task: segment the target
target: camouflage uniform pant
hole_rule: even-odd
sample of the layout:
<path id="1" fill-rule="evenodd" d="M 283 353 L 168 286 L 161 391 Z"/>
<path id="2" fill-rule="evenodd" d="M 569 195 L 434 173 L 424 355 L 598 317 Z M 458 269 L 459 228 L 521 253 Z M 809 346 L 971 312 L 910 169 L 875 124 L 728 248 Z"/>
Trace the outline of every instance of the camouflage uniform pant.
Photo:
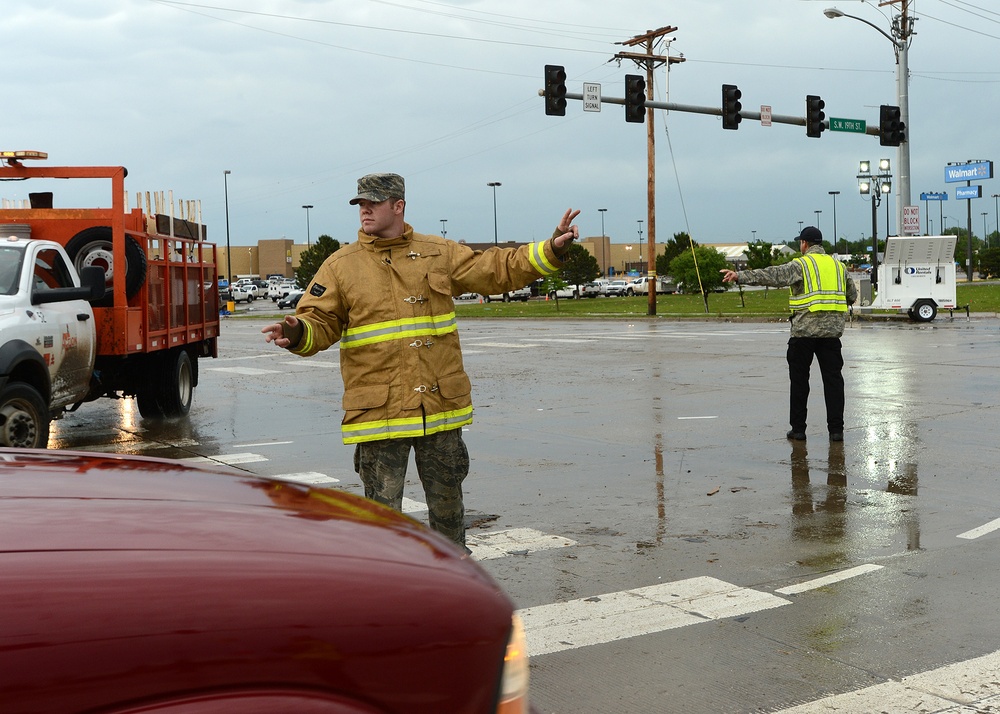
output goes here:
<path id="1" fill-rule="evenodd" d="M 384 440 L 357 444 L 354 456 L 355 469 L 364 485 L 366 497 L 401 511 L 405 477 L 410 451 L 412 447 L 419 477 L 423 485 L 429 513 L 429 525 L 435 530 L 464 547 L 465 543 L 464 509 L 462 483 L 468 474 L 470 464 L 468 451 L 461 434 L 461 428 L 420 437 Z"/>

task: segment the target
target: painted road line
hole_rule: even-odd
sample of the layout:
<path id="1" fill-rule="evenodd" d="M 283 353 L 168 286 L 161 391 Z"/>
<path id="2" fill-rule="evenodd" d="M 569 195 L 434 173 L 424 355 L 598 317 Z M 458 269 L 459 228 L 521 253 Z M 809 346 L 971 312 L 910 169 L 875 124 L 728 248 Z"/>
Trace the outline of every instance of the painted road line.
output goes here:
<path id="1" fill-rule="evenodd" d="M 403 513 L 417 513 L 427 511 L 428 509 L 427 504 L 404 497 L 402 500 L 402 506 L 401 508 Z"/>
<path id="2" fill-rule="evenodd" d="M 685 417 L 683 416 L 681 417 L 677 417 L 678 420 L 689 420 L 710 419 L 717 419 L 719 416 L 689 416 Z"/>
<path id="3" fill-rule="evenodd" d="M 268 459 L 262 455 L 251 453 L 237 453 L 233 454 L 219 455 L 211 457 L 196 457 L 183 459 L 179 460 L 188 463 L 221 463 L 229 465 L 268 461 Z"/>
<path id="4" fill-rule="evenodd" d="M 966 539 L 974 539 L 990 533 L 1000 528 L 1000 519 L 996 519 L 979 527 L 960 534 L 956 537 Z"/>
<path id="5" fill-rule="evenodd" d="M 903 678 L 899 681 L 891 681 L 854 691 L 840 694 L 782 710 L 775 714 L 819 714 L 823 712 L 835 712 L 839 714 L 868 714 L 872 712 L 917 713 L 928 714 L 932 712 L 958 714 L 965 712 L 994 712 L 1000 710 L 1000 650 L 983 656 Z"/>
<path id="6" fill-rule="evenodd" d="M 293 473 L 264 476 L 261 477 L 309 485 L 323 485 L 339 483 L 339 479 L 317 472 L 300 472 L 298 473 Z"/>
<path id="7" fill-rule="evenodd" d="M 824 586 L 849 579 L 870 572 L 880 570 L 883 566 L 871 564 L 865 564 L 806 582 L 791 586 L 775 590 L 776 593 L 784 595 L 796 594 L 807 591 L 817 589 Z"/>
<path id="8" fill-rule="evenodd" d="M 536 348 L 541 345 L 530 343 L 498 342 L 475 342 L 475 347 L 488 347 L 504 349 L 509 348 Z"/>
<path id="9" fill-rule="evenodd" d="M 313 360 L 305 360 L 300 358 L 300 359 L 293 361 L 283 361 L 279 364 L 295 366 L 305 366 L 313 368 L 335 369 L 339 368 L 339 364 L 330 362 L 324 362 Z"/>
<path id="10" fill-rule="evenodd" d="M 510 555 L 526 555 L 533 552 L 576 545 L 576 541 L 559 536 L 548 534 L 529 528 L 516 528 L 506 530 L 467 535 L 467 544 L 472 551 L 472 558 L 478 561 L 506 557 Z"/>
<path id="11" fill-rule="evenodd" d="M 199 445 L 198 441 L 191 439 L 182 439 L 171 442 L 155 442 L 142 440 L 133 442 L 121 441 L 109 444 L 75 447 L 81 450 L 97 453 L 132 453 L 153 451 L 161 449 L 194 447 Z"/>
<path id="12" fill-rule="evenodd" d="M 264 442 L 244 444 L 234 445 L 233 444 L 232 448 L 250 448 L 264 446 L 286 445 L 294 443 L 294 441 L 280 441 L 276 442 L 270 441 L 272 442 Z"/>
<path id="13" fill-rule="evenodd" d="M 739 587 L 711 577 L 698 577 L 679 581 L 570 601 L 528 608 L 519 611 L 526 629 L 529 654 L 535 656 L 630 638 L 724 618 L 730 618 L 787 605 L 790 601 L 767 593 Z"/>
<path id="14" fill-rule="evenodd" d="M 209 371 L 221 372 L 246 376 L 254 376 L 276 374 L 282 374 L 282 372 L 277 370 L 271 370 L 248 367 L 210 367 L 205 369 Z"/>

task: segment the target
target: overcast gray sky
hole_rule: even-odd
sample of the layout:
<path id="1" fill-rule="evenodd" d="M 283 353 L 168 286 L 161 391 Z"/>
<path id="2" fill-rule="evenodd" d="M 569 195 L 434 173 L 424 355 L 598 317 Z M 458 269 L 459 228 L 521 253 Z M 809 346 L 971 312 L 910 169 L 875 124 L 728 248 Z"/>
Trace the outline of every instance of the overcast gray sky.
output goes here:
<path id="1" fill-rule="evenodd" d="M 604 96 L 623 96 L 625 74 L 638 72 L 633 63 L 612 61 L 621 41 L 655 28 L 677 26 L 668 53 L 687 59 L 669 71 L 670 102 L 719 107 L 722 83 L 738 84 L 747 110 L 770 104 L 774 113 L 803 116 L 807 93 L 823 97 L 827 115 L 878 122 L 878 105 L 896 103 L 894 47 L 874 29 L 850 18 L 827 19 L 822 10 L 833 5 L 888 32 L 893 8 L 856 0 L 716 0 L 652 2 L 645 0 L 208 0 L 202 3 L 153 0 L 4 0 L 0 117 L 0 148 L 47 150 L 52 165 L 125 165 L 129 192 L 173 190 L 175 198 L 200 199 L 211 239 L 225 243 L 224 172 L 227 168 L 231 238 L 234 246 L 282 236 L 306 242 L 305 204 L 311 204 L 310 232 L 353 242 L 358 226 L 356 210 L 348 204 L 361 174 L 386 170 L 407 177 L 407 219 L 419 232 L 440 232 L 444 218 L 449 239 L 494 240 L 493 182 L 497 182 L 497 230 L 501 241 L 547 238 L 565 207 L 580 208 L 583 235 L 601 235 L 601 208 L 605 208 L 605 230 L 615 243 L 637 241 L 640 219 L 646 239 L 646 144 L 644 127 L 624 122 L 622 107 L 606 104 L 601 113 L 584 113 L 579 101 L 570 101 L 566 117 L 546 117 L 539 95 L 545 63 L 566 66 L 569 92 L 579 92 L 583 81 L 601 83 Z M 745 120 L 738 131 L 725 131 L 718 116 L 656 113 L 657 241 L 686 229 L 701 243 L 790 239 L 803 221 L 832 236 L 835 189 L 838 234 L 855 239 L 870 233 L 872 209 L 857 193 L 857 161 L 897 156 L 873 137 L 826 131 L 820 139 L 807 139 L 804 128 Z M 965 205 L 944 180 L 944 165 L 974 159 L 999 160 L 997 121 L 1000 116 L 1000 7 L 992 0 L 915 0 L 916 32 L 910 51 L 910 125 L 913 203 L 921 192 L 949 191 L 946 225 L 965 224 Z M 974 234 L 995 230 L 996 179 L 983 182 L 986 198 L 972 202 Z M 657 99 L 665 99 L 666 71 L 656 72 Z M 18 199 L 19 185 L 4 185 L 0 195 Z M 937 206 L 931 204 L 935 230 L 941 229 Z M 56 205 L 80 205 L 58 195 Z"/>

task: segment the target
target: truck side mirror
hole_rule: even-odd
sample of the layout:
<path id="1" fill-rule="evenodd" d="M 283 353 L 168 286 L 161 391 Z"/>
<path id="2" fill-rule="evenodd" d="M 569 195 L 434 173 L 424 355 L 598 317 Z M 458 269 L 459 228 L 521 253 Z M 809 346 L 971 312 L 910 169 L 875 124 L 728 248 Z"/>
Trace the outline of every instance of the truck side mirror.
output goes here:
<path id="1" fill-rule="evenodd" d="M 90 301 L 98 300 L 104 297 L 106 284 L 106 276 L 103 268 L 96 266 L 88 266 L 82 268 L 80 272 L 81 283 L 83 287 L 89 289 L 89 295 L 86 299 Z"/>

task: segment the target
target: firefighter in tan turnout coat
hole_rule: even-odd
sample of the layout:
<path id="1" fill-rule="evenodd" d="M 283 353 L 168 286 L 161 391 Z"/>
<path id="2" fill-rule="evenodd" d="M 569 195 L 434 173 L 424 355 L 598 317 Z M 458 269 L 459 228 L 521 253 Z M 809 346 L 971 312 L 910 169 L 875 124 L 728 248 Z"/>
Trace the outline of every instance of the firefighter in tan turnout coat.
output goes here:
<path id="1" fill-rule="evenodd" d="M 357 241 L 338 250 L 324 262 L 298 304 L 295 315 L 263 329 L 267 341 L 306 357 L 340 343 L 341 370 L 344 383 L 342 437 L 345 444 L 355 444 L 355 465 L 368 497 L 400 510 L 406 469 L 411 447 L 424 489 L 432 527 L 464 547 L 465 540 L 462 482 L 470 470 L 468 453 L 460 431 L 472 421 L 471 382 L 464 369 L 452 296 L 467 292 L 494 294 L 513 290 L 556 272 L 579 230 L 571 223 L 580 211 L 567 210 L 551 239 L 519 247 L 478 251 L 439 236 L 418 234 L 404 220 L 404 181 L 397 174 L 371 174 L 358 180 L 358 194 L 350 203 L 358 205 L 361 222 Z"/>

